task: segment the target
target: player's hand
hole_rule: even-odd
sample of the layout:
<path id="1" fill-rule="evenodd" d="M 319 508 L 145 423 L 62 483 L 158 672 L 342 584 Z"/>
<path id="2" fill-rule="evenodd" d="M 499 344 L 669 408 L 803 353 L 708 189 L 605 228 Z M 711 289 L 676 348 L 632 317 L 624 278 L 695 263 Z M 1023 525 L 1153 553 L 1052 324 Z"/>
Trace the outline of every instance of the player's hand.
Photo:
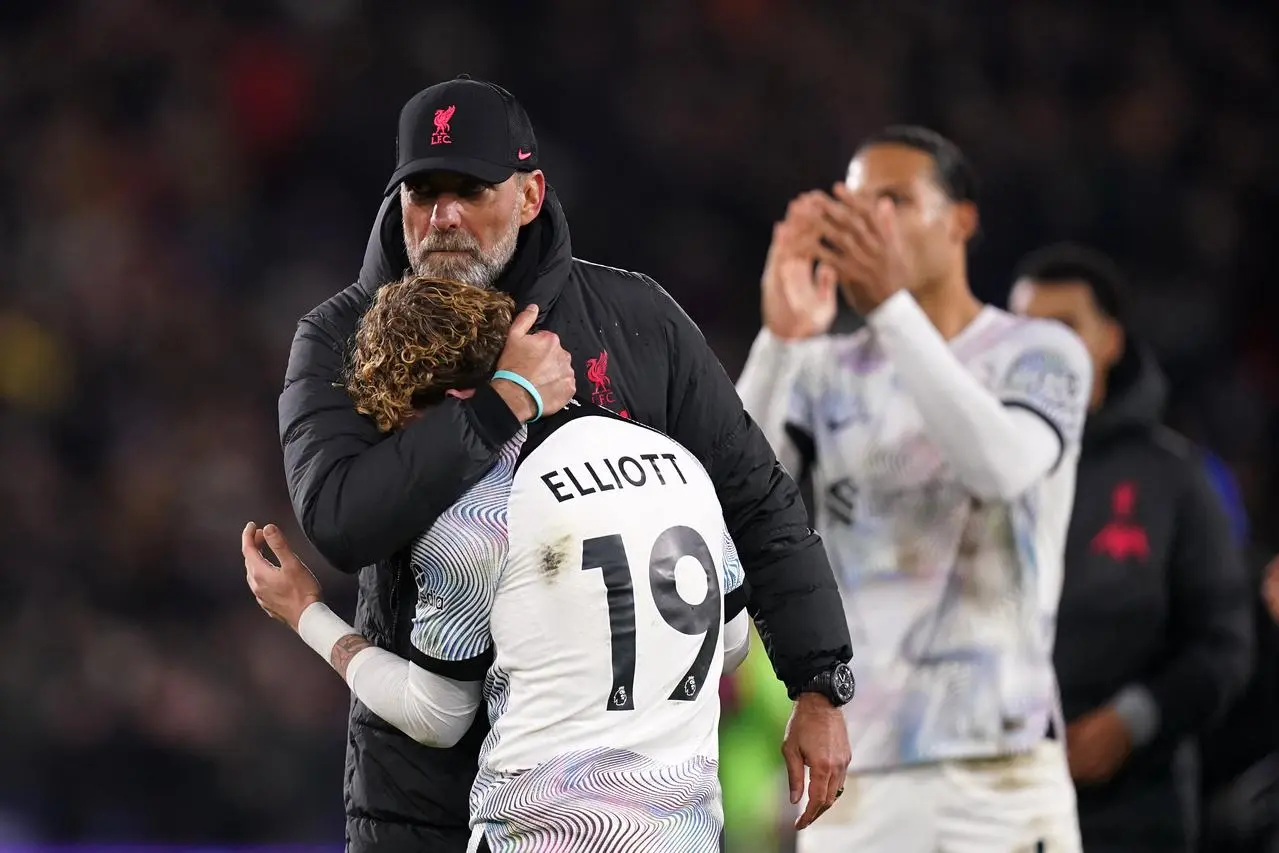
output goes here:
<path id="1" fill-rule="evenodd" d="M 783 340 L 800 340 L 827 333 L 837 314 L 836 275 L 834 269 L 824 264 L 815 266 L 814 259 L 820 235 L 820 193 L 807 193 L 790 202 L 785 220 L 775 224 L 761 280 L 763 323 L 773 335 Z"/>
<path id="2" fill-rule="evenodd" d="M 809 768 L 807 808 L 794 824 L 798 831 L 810 825 L 831 806 L 842 791 L 851 757 L 845 718 L 841 709 L 834 707 L 824 696 L 814 693 L 802 693 L 794 706 L 782 747 L 788 774 L 792 804 L 798 804 L 804 791 L 805 765 Z"/>
<path id="3" fill-rule="evenodd" d="M 310 604 L 321 600 L 320 584 L 305 564 L 292 550 L 286 538 L 277 526 L 269 524 L 260 530 L 254 522 L 248 522 L 242 534 L 242 547 L 248 583 L 258 603 L 269 615 L 296 630 L 301 614 Z M 280 562 L 278 566 L 269 561 L 260 551 L 266 546 Z"/>
<path id="4" fill-rule="evenodd" d="M 1078 783 L 1093 784 L 1107 781 L 1122 767 L 1131 751 L 1132 746 L 1131 737 L 1121 717 L 1111 707 L 1103 707 L 1082 716 L 1068 725 L 1066 735 L 1067 757 L 1072 778 Z"/>
<path id="5" fill-rule="evenodd" d="M 833 268 L 848 300 L 864 317 L 898 291 L 908 288 L 914 275 L 911 259 L 903 242 L 894 205 L 889 199 L 868 200 L 855 194 L 841 183 L 833 186 L 834 197 L 819 193 L 822 239 L 816 247 L 816 258 Z"/>
<path id="6" fill-rule="evenodd" d="M 516 316 L 508 333 L 506 344 L 497 362 L 496 369 L 512 371 L 530 381 L 537 389 L 542 399 L 544 417 L 560 410 L 572 399 L 576 389 L 575 378 L 570 355 L 562 346 L 558 335 L 549 331 L 531 332 L 539 311 L 537 305 L 530 305 Z M 517 384 L 504 380 L 495 380 L 493 386 L 523 423 L 536 417 L 536 406 L 530 394 Z"/>
<path id="7" fill-rule="evenodd" d="M 1267 565 L 1263 581 L 1262 592 L 1267 609 L 1274 622 L 1279 626 L 1279 557 L 1275 557 Z"/>

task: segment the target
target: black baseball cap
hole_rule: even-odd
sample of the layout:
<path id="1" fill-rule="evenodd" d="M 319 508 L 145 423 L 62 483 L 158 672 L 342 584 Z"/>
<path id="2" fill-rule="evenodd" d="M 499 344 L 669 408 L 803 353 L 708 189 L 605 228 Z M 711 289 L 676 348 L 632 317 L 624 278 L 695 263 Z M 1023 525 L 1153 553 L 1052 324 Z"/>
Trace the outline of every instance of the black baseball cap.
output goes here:
<path id="1" fill-rule="evenodd" d="M 400 113 L 397 143 L 397 167 L 384 192 L 390 194 L 408 177 L 425 171 L 450 171 L 472 176 L 486 182 L 497 183 L 504 181 L 516 171 L 531 171 L 538 167 L 537 145 L 531 123 L 525 111 L 508 91 L 490 82 L 473 79 L 466 74 L 424 89 L 407 102 Z"/>

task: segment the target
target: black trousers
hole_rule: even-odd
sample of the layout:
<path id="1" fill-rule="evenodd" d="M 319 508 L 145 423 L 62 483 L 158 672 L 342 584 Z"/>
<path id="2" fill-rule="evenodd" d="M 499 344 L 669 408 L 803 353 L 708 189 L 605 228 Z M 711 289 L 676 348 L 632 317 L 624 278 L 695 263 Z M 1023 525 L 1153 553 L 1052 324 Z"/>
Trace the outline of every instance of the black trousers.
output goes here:
<path id="1" fill-rule="evenodd" d="M 1142 780 L 1138 785 L 1134 780 L 1121 786 L 1107 786 L 1102 790 L 1076 789 L 1083 853 L 1191 853 L 1191 843 L 1182 796 L 1171 776 L 1161 779 Z"/>

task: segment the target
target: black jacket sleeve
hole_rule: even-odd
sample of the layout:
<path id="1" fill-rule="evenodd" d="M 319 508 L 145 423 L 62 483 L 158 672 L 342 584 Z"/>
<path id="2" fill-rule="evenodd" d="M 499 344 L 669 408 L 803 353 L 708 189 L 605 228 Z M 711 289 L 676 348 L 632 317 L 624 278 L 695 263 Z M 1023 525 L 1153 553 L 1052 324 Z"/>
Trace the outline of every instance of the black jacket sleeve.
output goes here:
<path id="1" fill-rule="evenodd" d="M 664 318 L 671 356 L 668 408 L 670 434 L 703 462 L 713 480 L 749 586 L 748 609 L 755 622 L 776 673 L 794 695 L 809 678 L 833 664 L 852 659 L 851 642 L 843 606 L 823 544 L 811 527 L 797 486 L 781 466 L 763 434 L 746 413 L 734 385 L 695 324 L 658 285 L 651 283 L 659 314 Z"/>
<path id="2" fill-rule="evenodd" d="M 490 386 L 483 386 L 467 402 L 450 398 L 424 414 L 405 429 L 389 436 L 380 434 L 371 420 L 357 412 L 340 382 L 345 350 L 314 314 L 300 322 L 293 342 L 284 388 L 279 401 L 280 427 L 287 481 L 294 510 L 307 537 L 329 562 L 343 571 L 353 571 L 395 554 L 430 526 L 436 518 L 491 467 L 501 446 L 518 432 L 519 420 Z"/>
<path id="3" fill-rule="evenodd" d="M 1242 690 L 1250 676 L 1253 645 L 1249 587 L 1241 552 L 1232 539 L 1224 510 L 1205 474 L 1193 458 L 1186 463 L 1188 479 L 1179 497 L 1176 532 L 1169 567 L 1170 620 L 1166 631 L 1176 650 L 1164 668 L 1144 685 L 1151 693 L 1159 710 L 1159 738 L 1175 738 L 1203 730 Z"/>
<path id="4" fill-rule="evenodd" d="M 518 419 L 490 386 L 482 386 L 468 402 L 450 398 L 392 436 L 380 434 L 371 420 L 357 412 L 341 384 L 347 349 L 368 296 L 379 285 L 402 274 L 396 267 L 403 259 L 389 259 L 385 246 L 395 244 L 389 235 L 399 221 L 394 195 L 383 204 L 368 244 L 360 281 L 301 320 L 294 337 L 279 407 L 279 422 L 287 481 L 294 510 L 307 537 L 331 565 L 350 572 L 395 554 L 422 532 L 494 463 L 498 449 L 520 429 Z"/>

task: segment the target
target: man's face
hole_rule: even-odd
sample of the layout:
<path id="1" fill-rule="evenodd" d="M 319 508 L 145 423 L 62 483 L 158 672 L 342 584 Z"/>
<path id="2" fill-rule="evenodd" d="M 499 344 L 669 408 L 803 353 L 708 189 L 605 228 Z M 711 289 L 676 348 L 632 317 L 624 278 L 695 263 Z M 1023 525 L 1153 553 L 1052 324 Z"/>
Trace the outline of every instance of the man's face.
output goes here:
<path id="1" fill-rule="evenodd" d="M 1104 379 L 1123 354 L 1124 340 L 1121 327 L 1100 309 L 1088 284 L 1084 282 L 1040 282 L 1022 277 L 1015 282 L 1009 301 L 1011 310 L 1019 315 L 1060 321 L 1076 332 L 1090 354 L 1094 368 L 1093 397 L 1093 409 L 1099 406 L 1104 399 L 1105 385 Z"/>
<path id="2" fill-rule="evenodd" d="M 500 184 L 486 184 L 472 177 L 450 172 L 429 172 L 409 177 L 401 186 L 405 246 L 412 270 L 419 275 L 446 278 L 485 288 L 492 288 L 514 254 L 520 229 L 540 212 L 544 182 L 540 172 L 523 175 L 515 174 Z"/>
<path id="3" fill-rule="evenodd" d="M 911 285 L 912 289 L 944 277 L 957 258 L 962 257 L 964 245 L 975 229 L 976 211 L 972 203 L 953 203 L 937 182 L 934 162 L 930 154 L 905 146 L 887 143 L 869 146 L 858 153 L 850 163 L 845 182 L 848 188 L 872 204 L 886 197 L 895 205 L 897 222 L 904 245 L 918 265 L 919 279 Z"/>

